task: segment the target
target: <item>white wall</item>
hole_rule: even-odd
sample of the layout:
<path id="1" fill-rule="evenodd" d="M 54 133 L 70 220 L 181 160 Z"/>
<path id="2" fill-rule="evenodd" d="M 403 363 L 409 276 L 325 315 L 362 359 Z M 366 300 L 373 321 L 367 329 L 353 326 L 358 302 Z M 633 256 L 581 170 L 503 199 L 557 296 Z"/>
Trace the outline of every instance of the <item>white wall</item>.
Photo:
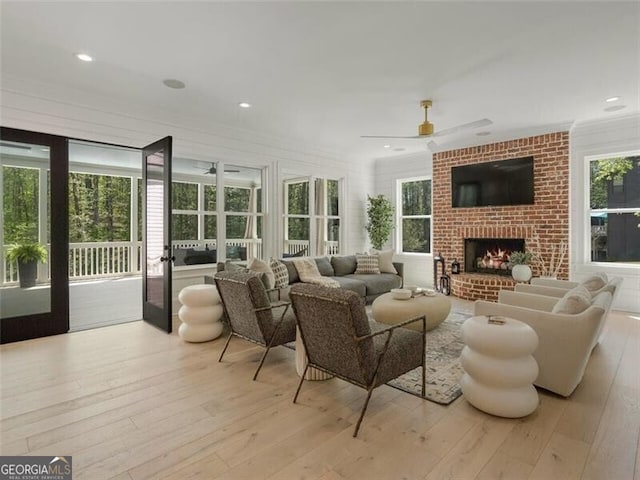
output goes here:
<path id="1" fill-rule="evenodd" d="M 432 177 L 432 154 L 426 151 L 422 153 L 388 158 L 377 159 L 375 163 L 374 191 L 376 195 L 382 194 L 388 197 L 395 206 L 396 200 L 396 184 L 398 179 L 426 176 Z M 395 228 L 390 246 L 395 249 L 394 261 L 404 262 L 404 269 L 405 285 L 416 285 L 426 287 L 433 287 L 433 255 L 415 254 L 402 254 L 397 252 L 401 249 L 396 240 L 396 233 Z M 397 211 L 394 218 L 397 219 Z"/>
<path id="2" fill-rule="evenodd" d="M 182 112 L 160 110 L 153 107 L 133 104 L 124 104 L 84 91 L 64 89 L 53 85 L 3 75 L 0 91 L 0 109 L 2 126 L 48 133 L 89 140 L 141 147 L 167 135 L 173 136 L 174 142 L 173 154 L 180 157 L 206 161 L 220 161 L 237 165 L 268 167 L 268 178 L 266 184 L 268 195 L 264 236 L 267 247 L 264 256 L 278 256 L 281 248 L 277 241 L 282 222 L 281 203 L 278 199 L 283 172 L 290 172 L 344 179 L 345 198 L 343 232 L 344 254 L 365 250 L 367 241 L 364 229 L 366 196 L 373 191 L 372 162 L 345 157 L 341 153 L 262 134 L 235 129 L 213 123 L 209 119 L 193 117 Z M 195 273 L 188 278 L 177 278 L 177 285 L 197 283 Z M 167 90 L 167 95 L 177 93 Z"/>
<path id="3" fill-rule="evenodd" d="M 640 115 L 636 114 L 602 120 L 576 124 L 570 131 L 571 166 L 570 227 L 571 252 L 570 267 L 570 280 L 578 281 L 595 271 L 604 271 L 609 275 L 619 276 L 623 278 L 621 289 L 614 304 L 614 308 L 634 312 L 640 312 L 640 265 L 619 265 L 607 263 L 590 263 L 590 233 L 587 228 L 588 208 L 588 188 L 589 180 L 585 166 L 590 156 L 631 152 L 640 150 Z"/>

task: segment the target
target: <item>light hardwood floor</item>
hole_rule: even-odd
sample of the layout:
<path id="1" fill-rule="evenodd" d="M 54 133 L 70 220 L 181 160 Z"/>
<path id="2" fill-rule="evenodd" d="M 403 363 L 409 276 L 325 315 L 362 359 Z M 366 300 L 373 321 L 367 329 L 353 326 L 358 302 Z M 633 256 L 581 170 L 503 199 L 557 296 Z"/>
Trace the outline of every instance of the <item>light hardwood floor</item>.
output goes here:
<path id="1" fill-rule="evenodd" d="M 351 434 L 366 392 L 341 381 L 305 382 L 298 405 L 291 402 L 297 383 L 293 351 L 282 347 L 272 350 L 256 383 L 250 380 L 263 350 L 235 338 L 222 364 L 216 361 L 225 340 L 191 345 L 139 322 L 1 346 L 1 455 L 73 455 L 74 480 L 92 479 L 307 479 L 329 480 L 348 479 L 555 479 L 640 480 L 639 436 L 640 430 L 640 317 L 612 311 L 601 343 L 594 351 L 583 381 L 569 400 L 541 391 L 538 411 L 523 419 L 513 420 L 494 417 L 472 408 L 462 396 L 447 408 L 385 386 L 375 391 L 357 439 Z M 456 302 L 458 307 L 469 309 L 470 303 Z"/>

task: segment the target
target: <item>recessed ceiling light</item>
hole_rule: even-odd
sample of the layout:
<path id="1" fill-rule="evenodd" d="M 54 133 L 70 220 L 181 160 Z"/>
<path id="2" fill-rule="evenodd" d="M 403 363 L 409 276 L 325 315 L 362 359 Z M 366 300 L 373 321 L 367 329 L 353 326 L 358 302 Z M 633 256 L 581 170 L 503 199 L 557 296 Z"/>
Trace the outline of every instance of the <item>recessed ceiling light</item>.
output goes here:
<path id="1" fill-rule="evenodd" d="M 610 103 L 615 102 L 621 99 L 620 98 L 619 96 L 613 96 L 606 99 L 605 102 Z"/>
<path id="2" fill-rule="evenodd" d="M 179 80 L 175 79 L 165 79 L 164 81 L 163 79 L 163 84 L 168 87 L 174 89 L 184 89 L 185 87 L 185 83 Z"/>
<path id="3" fill-rule="evenodd" d="M 251 104 L 247 102 L 242 102 L 238 103 L 238 106 L 242 108 L 250 108 L 251 106 Z"/>
<path id="4" fill-rule="evenodd" d="M 487 136 L 491 134 L 491 132 L 489 131 L 484 131 L 476 133 L 477 136 Z"/>
<path id="5" fill-rule="evenodd" d="M 391 146 L 387 144 L 388 145 L 383 145 L 383 148 L 387 149 L 391 148 Z"/>
<path id="6" fill-rule="evenodd" d="M 92 62 L 93 60 L 93 58 L 89 55 L 85 53 L 79 53 L 74 56 L 80 60 L 86 62 Z"/>
<path id="7" fill-rule="evenodd" d="M 621 110 L 627 107 L 624 105 L 614 105 L 609 107 L 604 108 L 604 111 L 607 112 L 613 112 Z"/>

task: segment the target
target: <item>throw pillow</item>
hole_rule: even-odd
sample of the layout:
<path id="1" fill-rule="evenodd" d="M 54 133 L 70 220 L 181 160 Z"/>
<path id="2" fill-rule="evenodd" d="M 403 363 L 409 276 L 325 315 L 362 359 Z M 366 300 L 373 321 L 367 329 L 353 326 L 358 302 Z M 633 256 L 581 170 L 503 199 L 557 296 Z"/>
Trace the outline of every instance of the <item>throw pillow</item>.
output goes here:
<path id="1" fill-rule="evenodd" d="M 577 314 L 582 312 L 588 308 L 591 304 L 590 298 L 588 297 L 589 293 L 584 291 L 578 287 L 568 291 L 554 306 L 551 313 L 560 314 Z"/>
<path id="2" fill-rule="evenodd" d="M 317 257 L 314 259 L 319 271 L 322 276 L 331 277 L 335 275 L 334 269 L 329 258 L 325 256 L 326 257 Z"/>
<path id="3" fill-rule="evenodd" d="M 289 284 L 289 274 L 286 265 L 279 261 L 271 257 L 270 262 L 270 266 L 272 271 L 274 275 L 274 288 L 286 288 Z"/>
<path id="4" fill-rule="evenodd" d="M 588 277 L 579 283 L 591 292 L 595 292 L 599 290 L 606 285 L 606 282 L 601 275 L 593 275 Z"/>
<path id="5" fill-rule="evenodd" d="M 360 254 L 356 254 L 356 258 L 357 266 L 355 274 L 380 274 L 379 262 L 378 255 Z"/>
<path id="6" fill-rule="evenodd" d="M 302 258 L 298 259 L 296 258 L 293 262 L 296 269 L 302 281 L 305 281 L 305 278 L 314 277 L 321 277 L 318 267 L 314 259 L 310 258 Z"/>
<path id="7" fill-rule="evenodd" d="M 357 264 L 355 255 L 351 255 L 347 256 L 335 256 L 331 257 L 331 264 L 334 270 L 335 276 L 343 276 L 348 274 L 352 274 L 355 272 Z"/>
<path id="8" fill-rule="evenodd" d="M 389 273 L 396 274 L 398 273 L 394 266 L 392 262 L 393 254 L 393 249 L 379 251 L 372 248 L 371 254 L 378 255 L 378 259 L 379 267 L 381 273 Z"/>
<path id="9" fill-rule="evenodd" d="M 272 270 L 267 262 L 263 260 L 257 258 L 253 258 L 250 262 L 247 268 L 252 271 L 258 272 L 264 274 L 265 286 L 268 290 L 274 288 L 275 282 L 275 276 Z"/>

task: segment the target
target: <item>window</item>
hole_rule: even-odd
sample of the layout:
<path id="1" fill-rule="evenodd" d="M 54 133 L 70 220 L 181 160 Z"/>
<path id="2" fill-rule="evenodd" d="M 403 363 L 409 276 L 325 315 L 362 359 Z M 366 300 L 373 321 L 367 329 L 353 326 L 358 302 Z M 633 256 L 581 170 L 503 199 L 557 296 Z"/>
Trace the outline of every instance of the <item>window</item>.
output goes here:
<path id="1" fill-rule="evenodd" d="M 69 172 L 69 239 L 70 243 L 83 242 L 103 242 L 130 241 L 131 193 L 131 177 L 83 173 Z"/>
<path id="2" fill-rule="evenodd" d="M 334 255 L 339 253 L 340 222 L 339 209 L 339 181 L 328 179 L 317 178 L 315 181 L 315 188 L 316 250 L 315 255 Z"/>
<path id="3" fill-rule="evenodd" d="M 234 166 L 229 166 L 228 173 L 224 178 L 224 199 L 226 250 L 226 258 L 230 260 L 238 260 L 245 261 L 254 258 L 263 258 L 263 244 L 262 173 L 262 169 Z"/>
<path id="4" fill-rule="evenodd" d="M 398 223 L 397 228 L 399 244 L 401 253 L 431 253 L 431 182 L 430 178 L 399 179 L 397 185 L 398 197 L 397 201 Z"/>
<path id="5" fill-rule="evenodd" d="M 172 240 L 188 240 L 199 239 L 198 230 L 198 184 L 172 181 L 172 224 L 171 228 Z"/>
<path id="6" fill-rule="evenodd" d="M 339 180 L 333 179 L 304 177 L 285 180 L 284 185 L 284 256 L 334 255 L 340 252 L 340 233 L 341 224 L 340 207 L 341 197 Z"/>
<path id="7" fill-rule="evenodd" d="M 24 241 L 35 242 L 39 240 L 38 232 L 39 216 L 39 170 L 35 168 L 26 168 L 10 166 L 2 166 L 3 196 L 4 236 L 4 243 L 8 245 Z"/>
<path id="8" fill-rule="evenodd" d="M 588 165 L 590 182 L 589 201 L 590 259 L 595 262 L 640 262 L 640 153 L 634 155 L 602 157 L 590 160 Z"/>
<path id="9" fill-rule="evenodd" d="M 310 232 L 309 187 L 310 183 L 308 179 L 292 179 L 284 182 L 284 197 L 285 201 L 284 208 L 284 256 L 303 255 L 310 255 Z"/>

